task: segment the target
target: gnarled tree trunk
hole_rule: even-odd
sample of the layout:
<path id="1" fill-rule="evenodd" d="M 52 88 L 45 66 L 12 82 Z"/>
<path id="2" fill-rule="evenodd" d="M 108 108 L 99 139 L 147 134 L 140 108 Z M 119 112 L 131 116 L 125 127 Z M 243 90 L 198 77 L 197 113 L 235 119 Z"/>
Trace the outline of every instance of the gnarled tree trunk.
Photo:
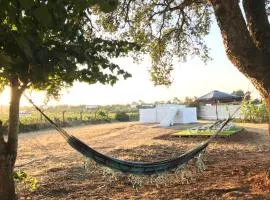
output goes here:
<path id="1" fill-rule="evenodd" d="M 2 134 L 0 134 L 0 200 L 12 200 L 16 199 L 15 188 L 13 177 L 13 172 L 16 159 L 17 155 L 18 137 L 19 114 L 19 108 L 20 98 L 22 93 L 22 89 L 19 89 L 18 81 L 15 77 L 11 82 L 11 99 L 9 113 L 9 121 L 8 138 L 7 143 L 4 139 Z"/>

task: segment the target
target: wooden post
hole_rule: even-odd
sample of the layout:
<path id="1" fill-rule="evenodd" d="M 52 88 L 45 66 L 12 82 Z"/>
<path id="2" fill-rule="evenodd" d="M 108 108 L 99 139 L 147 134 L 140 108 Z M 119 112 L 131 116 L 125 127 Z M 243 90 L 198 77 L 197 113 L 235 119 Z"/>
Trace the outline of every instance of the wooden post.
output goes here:
<path id="1" fill-rule="evenodd" d="M 64 124 L 65 120 L 65 112 L 67 111 L 63 111 L 62 114 L 62 121 Z"/>
<path id="2" fill-rule="evenodd" d="M 217 105 L 217 101 L 215 101 L 216 105 L 216 115 L 218 121 L 218 114 Z"/>
<path id="3" fill-rule="evenodd" d="M 80 111 L 80 120 L 83 121 L 83 111 Z"/>

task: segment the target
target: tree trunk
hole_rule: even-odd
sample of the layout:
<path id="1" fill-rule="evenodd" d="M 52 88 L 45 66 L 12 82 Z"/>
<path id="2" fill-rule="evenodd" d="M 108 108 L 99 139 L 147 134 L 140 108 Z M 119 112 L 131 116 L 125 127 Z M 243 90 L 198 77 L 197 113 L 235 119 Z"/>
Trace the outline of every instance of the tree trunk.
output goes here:
<path id="1" fill-rule="evenodd" d="M 270 93 L 267 99 L 266 97 L 265 100 L 268 112 L 268 121 L 269 119 L 268 128 L 268 134 L 270 139 Z M 270 172 L 270 167 L 269 170 Z"/>
<path id="2" fill-rule="evenodd" d="M 15 188 L 15 186 L 13 178 L 13 171 L 14 165 L 16 158 L 14 154 L 9 154 L 6 152 L 4 152 L 0 154 L 0 199 L 3 200 L 12 200 L 16 199 Z"/>
<path id="3" fill-rule="evenodd" d="M 16 159 L 17 155 L 18 137 L 19 114 L 19 108 L 20 98 L 22 93 L 22 89 L 19 89 L 18 82 L 15 77 L 11 82 L 11 100 L 9 110 L 9 119 L 8 140 L 6 143 L 3 137 L 0 141 L 0 200 L 12 200 L 16 199 L 15 188 L 13 177 L 13 172 Z"/>

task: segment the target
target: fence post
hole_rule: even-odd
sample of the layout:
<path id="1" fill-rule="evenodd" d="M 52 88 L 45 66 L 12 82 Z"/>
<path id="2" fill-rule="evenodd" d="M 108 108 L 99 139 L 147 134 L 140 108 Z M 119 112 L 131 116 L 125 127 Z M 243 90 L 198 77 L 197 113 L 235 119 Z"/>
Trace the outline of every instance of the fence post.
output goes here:
<path id="1" fill-rule="evenodd" d="M 62 114 L 62 121 L 64 124 L 65 120 L 65 115 L 66 111 L 63 111 Z"/>
<path id="2" fill-rule="evenodd" d="M 80 120 L 83 121 L 83 111 L 80 111 Z"/>

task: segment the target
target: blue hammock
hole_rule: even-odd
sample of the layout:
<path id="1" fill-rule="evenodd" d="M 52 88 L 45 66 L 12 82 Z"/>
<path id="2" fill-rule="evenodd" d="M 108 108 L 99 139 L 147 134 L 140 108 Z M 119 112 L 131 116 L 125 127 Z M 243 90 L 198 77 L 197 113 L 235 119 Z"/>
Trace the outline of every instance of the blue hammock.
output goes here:
<path id="1" fill-rule="evenodd" d="M 208 145 L 222 130 L 228 123 L 233 118 L 229 118 L 225 121 L 223 123 L 219 130 L 217 130 L 215 134 L 212 135 L 209 139 L 190 150 L 178 157 L 155 162 L 142 162 L 126 161 L 117 159 L 103 154 L 95 150 L 77 138 L 69 134 L 46 115 L 40 108 L 36 106 L 32 100 L 25 96 L 38 112 L 39 111 L 49 122 L 66 140 L 69 145 L 77 151 L 86 157 L 91 159 L 98 163 L 107 167 L 127 173 L 138 174 L 153 174 L 162 172 L 170 170 L 188 162 L 204 150 Z"/>

